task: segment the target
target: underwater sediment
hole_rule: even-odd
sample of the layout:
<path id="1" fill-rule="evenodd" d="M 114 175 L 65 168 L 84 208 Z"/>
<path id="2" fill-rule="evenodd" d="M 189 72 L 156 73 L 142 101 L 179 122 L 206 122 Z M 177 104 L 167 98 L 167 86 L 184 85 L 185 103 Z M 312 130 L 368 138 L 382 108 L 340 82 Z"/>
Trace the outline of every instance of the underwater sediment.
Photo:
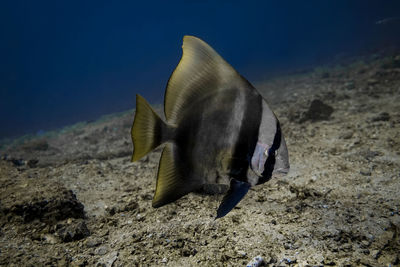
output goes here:
<path id="1" fill-rule="evenodd" d="M 70 266 L 143 266 L 244 266 L 256 256 L 261 256 L 267 266 L 326 265 L 376 266 L 399 265 L 400 238 L 400 71 L 398 55 L 381 58 L 364 58 L 342 66 L 320 68 L 308 73 L 275 78 L 255 86 L 267 99 L 280 120 L 290 154 L 291 169 L 287 177 L 272 179 L 263 185 L 252 188 L 238 206 L 222 219 L 214 220 L 216 210 L 223 196 L 192 193 L 173 203 L 157 209 L 151 207 L 160 148 L 134 164 L 130 159 L 132 150 L 130 136 L 133 112 L 122 113 L 89 123 L 83 123 L 38 137 L 24 138 L 1 144 L 0 176 L 1 186 L 0 202 L 1 218 L 0 247 L 0 264 L 10 266 L 40 266 L 47 265 Z"/>

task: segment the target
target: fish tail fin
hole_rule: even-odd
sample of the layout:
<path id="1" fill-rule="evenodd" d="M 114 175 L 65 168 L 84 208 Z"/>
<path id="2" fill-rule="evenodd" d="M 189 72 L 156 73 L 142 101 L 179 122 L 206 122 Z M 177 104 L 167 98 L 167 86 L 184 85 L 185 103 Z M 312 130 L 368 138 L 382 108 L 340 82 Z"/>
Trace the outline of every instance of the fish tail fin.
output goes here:
<path id="1" fill-rule="evenodd" d="M 132 158 L 132 162 L 137 161 L 163 143 L 169 140 L 173 133 L 173 127 L 165 123 L 156 113 L 145 99 L 141 96 L 137 94 L 136 97 L 136 109 L 135 116 L 131 132 L 131 135 L 134 147 Z"/>

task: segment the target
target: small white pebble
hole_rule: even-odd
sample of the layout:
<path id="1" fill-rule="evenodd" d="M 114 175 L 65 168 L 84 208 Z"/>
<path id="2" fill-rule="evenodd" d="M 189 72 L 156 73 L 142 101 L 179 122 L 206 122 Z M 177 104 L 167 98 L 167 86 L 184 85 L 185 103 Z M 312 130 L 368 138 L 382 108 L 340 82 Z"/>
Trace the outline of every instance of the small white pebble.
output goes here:
<path id="1" fill-rule="evenodd" d="M 253 258 L 246 266 L 247 267 L 257 267 L 261 266 L 264 262 L 263 258 L 261 256 L 257 256 Z"/>

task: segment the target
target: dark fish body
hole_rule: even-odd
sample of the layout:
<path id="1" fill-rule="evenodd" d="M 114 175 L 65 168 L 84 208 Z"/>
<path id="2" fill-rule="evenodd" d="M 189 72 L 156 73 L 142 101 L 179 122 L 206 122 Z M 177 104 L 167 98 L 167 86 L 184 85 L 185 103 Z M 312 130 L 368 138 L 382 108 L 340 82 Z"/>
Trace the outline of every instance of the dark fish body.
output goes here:
<path id="1" fill-rule="evenodd" d="M 245 179 L 247 170 L 249 166 L 248 159 L 256 144 L 258 133 L 258 127 L 260 123 L 260 116 L 252 116 L 252 114 L 260 114 L 262 110 L 261 102 L 262 100 L 260 96 L 246 90 L 241 91 L 238 87 L 230 89 L 225 89 L 215 95 L 209 96 L 200 101 L 192 106 L 191 111 L 186 114 L 178 124 L 175 141 L 181 152 L 182 159 L 189 168 L 189 172 L 192 180 L 198 178 L 205 183 L 229 183 L 228 176 L 235 177 L 239 179 Z"/>
<path id="2" fill-rule="evenodd" d="M 132 137 L 134 145 L 133 161 L 137 160 L 161 144 L 165 143 L 159 165 L 156 190 L 152 207 L 159 207 L 174 201 L 190 192 L 197 190 L 206 185 L 219 184 L 229 185 L 229 189 L 218 210 L 217 218 L 226 215 L 243 197 L 250 187 L 268 181 L 274 173 L 287 173 L 289 169 L 288 153 L 278 120 L 266 102 L 251 84 L 241 76 L 206 43 L 195 37 L 185 36 L 181 61 L 171 76 L 166 89 L 164 106 L 167 123 L 161 120 L 142 97 L 137 96 L 136 113 L 132 130 Z"/>

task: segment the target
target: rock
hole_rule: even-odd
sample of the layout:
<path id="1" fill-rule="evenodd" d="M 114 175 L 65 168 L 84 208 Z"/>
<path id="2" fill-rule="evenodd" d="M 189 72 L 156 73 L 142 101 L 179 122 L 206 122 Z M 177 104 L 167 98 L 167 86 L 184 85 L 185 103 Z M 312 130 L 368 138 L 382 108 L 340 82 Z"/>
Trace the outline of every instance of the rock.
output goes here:
<path id="1" fill-rule="evenodd" d="M 379 81 L 375 79 L 369 79 L 368 81 L 367 79 L 367 84 L 370 85 L 375 85 L 379 83 Z"/>
<path id="2" fill-rule="evenodd" d="M 345 89 L 347 90 L 351 90 L 355 88 L 355 84 L 354 81 L 348 81 L 350 82 L 346 82 L 344 86 Z"/>
<path id="3" fill-rule="evenodd" d="M 188 247 L 186 247 L 182 249 L 181 254 L 182 256 L 186 257 L 193 256 L 197 254 L 197 249 Z"/>
<path id="4" fill-rule="evenodd" d="M 360 243 L 361 248 L 368 248 L 370 244 L 370 242 L 366 240 L 361 241 L 361 245 Z"/>
<path id="5" fill-rule="evenodd" d="M 184 240 L 180 239 L 176 240 L 173 240 L 171 244 L 172 247 L 175 248 L 183 248 L 185 244 Z"/>
<path id="6" fill-rule="evenodd" d="M 293 265 L 293 264 L 297 263 L 297 259 L 288 257 L 286 257 L 282 259 L 282 262 L 284 262 L 289 265 Z"/>
<path id="7" fill-rule="evenodd" d="M 70 224 L 59 224 L 55 227 L 57 227 L 57 235 L 63 242 L 67 242 L 76 241 L 86 237 L 90 235 L 90 232 L 87 227 L 85 223 L 85 222 L 80 220 L 80 221 L 73 222 Z"/>
<path id="8" fill-rule="evenodd" d="M 95 238 L 97 237 L 91 238 L 89 237 L 85 242 L 86 246 L 89 248 L 95 247 L 101 244 L 102 242 L 103 241 L 99 238 Z"/>
<path id="9" fill-rule="evenodd" d="M 309 108 L 307 112 L 305 112 L 300 120 L 300 123 L 310 120 L 313 122 L 325 120 L 329 120 L 332 113 L 333 113 L 334 109 L 330 106 L 324 103 L 320 100 L 316 99 L 311 102 L 311 103 Z"/>
<path id="10" fill-rule="evenodd" d="M 21 149 L 27 151 L 25 152 L 41 151 L 45 151 L 49 149 L 49 145 L 45 139 L 38 139 L 40 140 L 36 140 L 28 142 L 20 146 Z"/>
<path id="11" fill-rule="evenodd" d="M 45 243 L 52 244 L 56 244 L 60 242 L 60 240 L 55 236 L 51 234 L 44 234 L 41 238 Z"/>
<path id="12" fill-rule="evenodd" d="M 317 254 L 313 256 L 313 258 L 318 264 L 323 263 L 325 258 L 324 257 L 322 254 Z"/>
<path id="13" fill-rule="evenodd" d="M 338 137 L 341 139 L 349 139 L 353 136 L 353 132 L 352 131 L 348 131 L 343 133 Z"/>
<path id="14" fill-rule="evenodd" d="M 108 253 L 108 248 L 106 246 L 102 246 L 100 247 L 95 250 L 95 254 L 98 255 L 104 255 Z"/>
<path id="15" fill-rule="evenodd" d="M 32 159 L 28 161 L 27 164 L 30 168 L 34 168 L 36 167 L 38 162 L 40 161 L 36 159 Z"/>
<path id="16" fill-rule="evenodd" d="M 125 212 L 132 211 L 138 209 L 139 205 L 136 201 L 132 200 L 120 211 Z"/>
<path id="17" fill-rule="evenodd" d="M 387 112 L 383 112 L 381 113 L 380 113 L 377 115 L 371 118 L 372 123 L 373 122 L 382 121 L 388 121 L 390 120 L 390 116 Z"/>
<path id="18" fill-rule="evenodd" d="M 23 159 L 17 159 L 13 158 L 9 160 L 16 166 L 19 167 L 19 166 L 23 166 L 25 163 Z"/>
<path id="19" fill-rule="evenodd" d="M 291 107 L 293 108 L 289 108 L 288 115 L 288 117 L 289 121 L 294 122 L 300 122 L 301 120 L 302 112 L 297 108 Z"/>
<path id="20" fill-rule="evenodd" d="M 362 150 L 358 153 L 367 160 L 370 161 L 374 159 L 375 157 L 383 155 L 382 154 L 382 153 L 378 151 L 373 151 L 369 149 L 365 149 L 367 150 Z"/>
<path id="21" fill-rule="evenodd" d="M 67 263 L 63 265 L 62 264 L 58 264 L 58 266 L 66 266 L 81 267 L 88 266 L 89 264 L 87 260 L 85 259 L 78 258 L 80 259 L 76 259 L 69 264 Z"/>
<path id="22" fill-rule="evenodd" d="M 381 254 L 381 251 L 379 250 L 374 250 L 370 251 L 370 255 L 375 259 L 378 259 Z"/>
<path id="23" fill-rule="evenodd" d="M 333 259 L 329 257 L 327 258 L 325 258 L 322 263 L 325 265 L 330 266 L 335 266 L 336 264 L 334 260 L 335 259 Z"/>
<path id="24" fill-rule="evenodd" d="M 39 219 L 49 224 L 54 224 L 58 221 L 63 220 L 67 218 L 84 218 L 84 208 L 83 204 L 78 201 L 75 195 L 71 190 L 65 190 L 58 193 L 58 195 L 53 195 L 52 198 L 42 198 L 36 199 L 35 196 L 31 196 L 33 199 L 21 203 L 15 204 L 13 207 L 2 209 L 5 214 L 11 213 L 22 217 L 25 222 L 30 222 L 35 219 Z"/>
<path id="25" fill-rule="evenodd" d="M 371 176 L 371 171 L 367 170 L 360 170 L 360 174 L 364 176 Z"/>
<path id="26" fill-rule="evenodd" d="M 246 267 L 258 267 L 263 265 L 264 264 L 264 260 L 261 256 L 257 256 L 255 257 L 248 263 L 247 263 Z"/>
<path id="27" fill-rule="evenodd" d="M 99 261 L 99 262 L 101 265 L 102 266 L 108 267 L 112 267 L 114 263 L 117 259 L 119 254 L 117 251 L 113 251 Z M 98 254 L 101 255 L 105 255 L 103 254 Z"/>
<path id="28" fill-rule="evenodd" d="M 244 251 L 237 251 L 237 252 L 239 256 L 239 257 L 243 257 L 243 258 L 247 256 L 247 253 Z"/>
<path id="29" fill-rule="evenodd" d="M 110 207 L 107 206 L 105 209 L 105 210 L 108 214 L 112 216 L 116 214 L 118 210 L 118 208 L 114 206 Z"/>
<path id="30" fill-rule="evenodd" d="M 232 223 L 236 224 L 240 223 L 241 216 L 240 218 L 240 216 L 236 216 L 234 215 L 232 216 L 231 217 Z"/>

